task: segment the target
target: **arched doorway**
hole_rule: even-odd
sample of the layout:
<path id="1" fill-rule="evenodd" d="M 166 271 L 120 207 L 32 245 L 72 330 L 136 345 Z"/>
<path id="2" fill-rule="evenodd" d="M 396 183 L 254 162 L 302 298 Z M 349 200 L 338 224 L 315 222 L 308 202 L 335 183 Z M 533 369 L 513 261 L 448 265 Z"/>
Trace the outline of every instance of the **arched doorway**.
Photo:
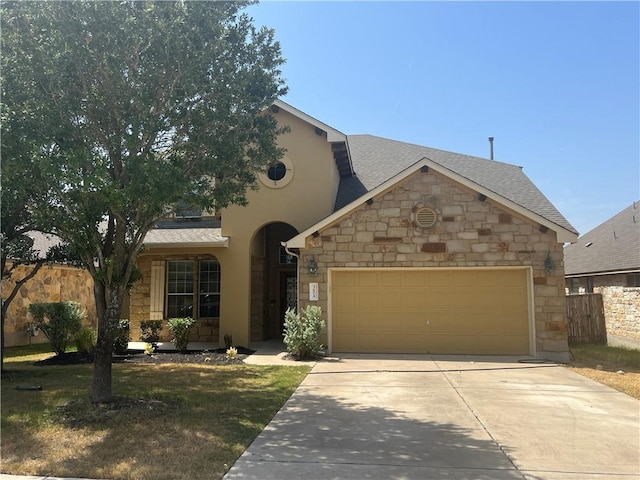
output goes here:
<path id="1" fill-rule="evenodd" d="M 256 342 L 274 339 L 281 339 L 284 319 L 284 314 L 289 307 L 297 307 L 297 258 L 286 253 L 280 243 L 294 237 L 299 232 L 289 224 L 276 222 L 264 226 L 256 233 L 252 242 L 251 255 L 251 315 L 250 342 Z"/>

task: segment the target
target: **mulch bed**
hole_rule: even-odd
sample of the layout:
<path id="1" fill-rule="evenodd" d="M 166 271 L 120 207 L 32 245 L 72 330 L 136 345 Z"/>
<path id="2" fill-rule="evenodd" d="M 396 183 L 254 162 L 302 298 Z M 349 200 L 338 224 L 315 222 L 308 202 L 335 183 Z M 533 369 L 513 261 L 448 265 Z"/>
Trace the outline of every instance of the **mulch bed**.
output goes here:
<path id="1" fill-rule="evenodd" d="M 238 353 L 237 357 L 232 358 L 227 356 L 224 349 L 219 349 L 211 351 L 191 351 L 184 353 L 172 351 L 162 351 L 149 355 L 142 352 L 130 352 L 124 355 L 113 355 L 113 363 L 132 363 L 161 364 L 166 363 L 224 365 L 239 365 L 244 363 L 244 359 L 256 351 L 241 347 L 237 347 Z M 33 363 L 37 366 L 62 365 L 72 365 L 93 363 L 94 359 L 93 354 L 80 354 L 77 352 L 69 352 L 62 354 L 53 356 Z"/>

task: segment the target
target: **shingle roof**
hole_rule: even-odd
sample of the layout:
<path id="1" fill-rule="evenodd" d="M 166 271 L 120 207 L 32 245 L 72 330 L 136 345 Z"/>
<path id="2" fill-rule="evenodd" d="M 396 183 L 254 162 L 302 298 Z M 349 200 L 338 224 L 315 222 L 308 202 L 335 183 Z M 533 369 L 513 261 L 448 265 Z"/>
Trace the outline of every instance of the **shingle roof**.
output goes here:
<path id="1" fill-rule="evenodd" d="M 568 245 L 564 250 L 565 262 L 565 275 L 581 275 L 592 273 L 640 270 L 640 202 L 634 202 L 633 204 L 587 233 L 580 237 L 576 243 Z"/>
<path id="2" fill-rule="evenodd" d="M 395 175 L 426 157 L 435 163 L 507 199 L 523 208 L 544 218 L 551 222 L 577 234 L 575 229 L 524 173 L 521 167 L 506 163 L 436 149 L 369 135 L 349 135 L 347 139 L 356 177 L 344 177 L 341 181 L 334 210 L 338 210 L 367 192 L 387 181 Z"/>
<path id="3" fill-rule="evenodd" d="M 227 246 L 228 242 L 228 237 L 222 236 L 220 228 L 158 228 L 148 232 L 143 242 L 147 246 L 159 247 L 164 245 L 169 246 L 198 246 L 202 245 L 213 246 Z"/>

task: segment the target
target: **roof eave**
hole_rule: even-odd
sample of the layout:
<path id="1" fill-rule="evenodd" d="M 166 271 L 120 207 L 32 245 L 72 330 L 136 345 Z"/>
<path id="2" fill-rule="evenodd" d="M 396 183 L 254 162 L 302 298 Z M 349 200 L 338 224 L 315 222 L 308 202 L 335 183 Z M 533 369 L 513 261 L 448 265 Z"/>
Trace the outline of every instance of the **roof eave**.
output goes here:
<path id="1" fill-rule="evenodd" d="M 229 244 L 229 238 L 224 239 L 219 241 L 209 242 L 158 242 L 144 243 L 143 245 L 145 249 L 158 248 L 228 248 Z"/>
<path id="2" fill-rule="evenodd" d="M 315 127 L 319 128 L 327 133 L 327 142 L 346 142 L 347 136 L 341 132 L 318 120 L 292 106 L 281 100 L 277 99 L 272 103 L 282 109 L 308 123 Z"/>
<path id="3" fill-rule="evenodd" d="M 306 238 L 326 227 L 375 196 L 387 190 L 424 166 L 431 168 L 441 174 L 507 207 L 544 227 L 556 232 L 558 243 L 568 243 L 577 241 L 578 234 L 555 223 L 480 185 L 444 167 L 426 157 L 425 157 L 383 183 L 324 219 L 305 230 L 285 243 L 290 248 L 304 248 L 306 244 Z"/>
<path id="4" fill-rule="evenodd" d="M 574 273 L 570 274 L 565 274 L 565 278 L 577 278 L 597 276 L 603 276 L 623 274 L 627 274 L 636 273 L 640 272 L 640 267 L 634 267 L 627 269 L 609 270 L 593 272 Z"/>

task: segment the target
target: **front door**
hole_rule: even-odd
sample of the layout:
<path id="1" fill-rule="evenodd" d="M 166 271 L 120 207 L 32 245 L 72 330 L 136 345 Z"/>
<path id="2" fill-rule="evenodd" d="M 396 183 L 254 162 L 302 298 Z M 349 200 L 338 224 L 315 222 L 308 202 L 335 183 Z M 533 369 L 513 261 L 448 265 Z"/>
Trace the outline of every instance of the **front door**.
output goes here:
<path id="1" fill-rule="evenodd" d="M 287 309 L 297 309 L 297 276 L 295 271 L 280 272 L 280 307 L 278 323 L 280 335 L 284 330 L 284 319 Z"/>

